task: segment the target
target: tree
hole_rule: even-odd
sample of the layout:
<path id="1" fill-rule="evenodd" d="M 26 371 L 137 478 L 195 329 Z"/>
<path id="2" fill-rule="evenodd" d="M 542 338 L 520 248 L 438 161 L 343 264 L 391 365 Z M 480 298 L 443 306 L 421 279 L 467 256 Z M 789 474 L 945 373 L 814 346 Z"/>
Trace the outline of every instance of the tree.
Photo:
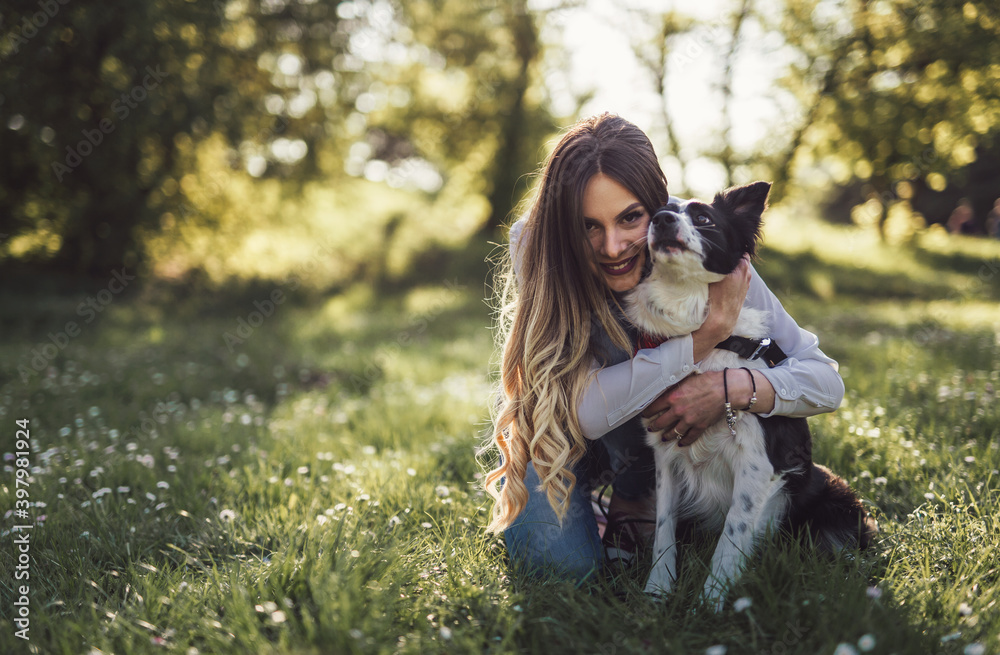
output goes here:
<path id="1" fill-rule="evenodd" d="M 372 72 L 389 86 L 406 86 L 411 99 L 405 107 L 378 111 L 368 116 L 380 142 L 425 160 L 451 174 L 463 193 L 479 193 L 488 199 L 489 216 L 478 232 L 494 235 L 527 187 L 527 171 L 538 165 L 538 148 L 555 127 L 546 96 L 536 80 L 544 49 L 539 38 L 539 24 L 546 12 L 528 10 L 526 0 L 471 2 L 463 0 L 412 0 L 398 3 L 397 31 L 391 38 L 400 44 L 411 40 L 433 49 L 437 57 L 415 57 L 406 66 L 382 66 Z M 373 158 L 391 157 L 384 144 L 373 147 Z"/>
<path id="2" fill-rule="evenodd" d="M 996 3 L 974 2 L 883 0 L 874 3 L 851 0 L 832 4 L 815 0 L 788 0 L 780 29 L 786 40 L 800 51 L 802 58 L 786 79 L 786 86 L 796 92 L 808 109 L 793 154 L 811 157 L 814 162 L 837 162 L 836 182 L 845 183 L 854 178 L 866 183 L 870 198 L 879 208 L 873 222 L 883 231 L 890 207 L 901 200 L 901 186 L 917 179 L 938 190 L 976 159 L 977 148 L 989 148 L 1000 130 L 1000 20 Z"/>
<path id="3" fill-rule="evenodd" d="M 0 163 L 0 232 L 12 235 L 0 247 L 0 256 L 32 258 L 66 270 L 105 276 L 110 268 L 141 263 L 141 234 L 158 230 L 164 215 L 186 221 L 212 221 L 185 211 L 185 178 L 193 173 L 200 146 L 222 140 L 231 169 L 251 177 L 280 177 L 293 189 L 306 181 L 362 174 L 370 162 L 462 182 L 479 180 L 493 207 L 492 227 L 505 215 L 536 140 L 552 128 L 543 95 L 533 94 L 532 70 L 541 52 L 534 16 L 522 2 L 465 3 L 457 0 L 302 2 L 288 0 L 103 2 L 16 1 L 0 32 L 0 118 L 3 159 Z M 431 182 L 422 190 L 433 195 L 442 185 Z M 361 156 L 353 146 L 359 142 L 369 147 Z"/>
<path id="4" fill-rule="evenodd" d="M 638 11 L 633 14 L 638 17 L 637 24 L 656 24 L 658 28 L 651 40 L 636 39 L 632 42 L 634 53 L 638 61 L 648 73 L 659 101 L 660 117 L 663 124 L 667 142 L 667 151 L 675 157 L 679 170 L 679 175 L 674 192 L 679 192 L 685 195 L 689 193 L 685 180 L 686 158 L 682 151 L 673 120 L 667 106 L 667 89 L 670 70 L 668 65 L 676 36 L 690 32 L 695 22 L 691 18 L 673 11 L 655 15 L 648 12 Z"/>
<path id="5" fill-rule="evenodd" d="M 744 33 L 744 26 L 753 14 L 751 0 L 735 0 L 729 14 L 722 13 L 713 21 L 699 20 L 677 11 L 656 12 L 647 10 L 635 10 L 626 25 L 638 63 L 649 73 L 655 93 L 659 100 L 660 118 L 665 131 L 667 150 L 677 161 L 679 176 L 676 190 L 683 194 L 691 193 L 685 179 L 685 172 L 690 162 L 697 157 L 704 157 L 718 162 L 723 170 L 725 187 L 735 184 L 736 170 L 750 160 L 748 153 L 739 153 L 733 145 L 732 114 L 735 108 L 734 79 Z M 713 80 L 719 99 L 711 98 L 711 106 L 719 113 L 719 129 L 705 141 L 713 143 L 685 147 L 678 137 L 678 131 L 668 106 L 668 89 L 675 83 L 671 78 L 698 57 L 715 57 L 717 51 L 721 53 L 718 59 L 718 78 Z M 635 38 L 634 24 L 653 26 L 651 39 Z M 694 40 L 685 48 L 679 46 L 680 37 L 689 37 Z"/>
<path id="6" fill-rule="evenodd" d="M 4 132 L 0 213 L 7 218 L 15 235 L 42 235 L 48 242 L 29 253 L 65 270 L 104 275 L 115 266 L 138 264 L 137 232 L 155 228 L 163 211 L 182 202 L 178 187 L 199 143 L 218 134 L 231 146 L 232 165 L 237 168 L 272 163 L 270 175 L 315 174 L 319 169 L 317 152 L 331 145 L 322 123 L 343 121 L 345 111 L 329 111 L 317 99 L 316 86 L 343 89 L 331 105 L 350 103 L 359 75 L 348 68 L 329 65 L 345 55 L 345 23 L 328 4 L 191 2 L 172 0 L 121 2 L 21 2 L 9 20 L 13 26 L 0 44 L 0 93 L 6 99 L 0 110 L 9 130 Z M 297 141 L 295 167 L 282 163 L 269 148 L 280 138 Z"/>

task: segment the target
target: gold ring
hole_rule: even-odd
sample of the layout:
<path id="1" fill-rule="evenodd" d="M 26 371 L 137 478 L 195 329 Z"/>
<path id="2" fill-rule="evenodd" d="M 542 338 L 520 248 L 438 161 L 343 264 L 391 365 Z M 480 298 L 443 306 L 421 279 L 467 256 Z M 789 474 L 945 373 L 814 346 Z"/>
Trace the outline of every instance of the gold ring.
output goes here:
<path id="1" fill-rule="evenodd" d="M 678 440 L 682 439 L 685 435 L 685 434 L 680 432 L 675 428 L 674 427 L 673 431 L 676 436 L 677 441 Z"/>

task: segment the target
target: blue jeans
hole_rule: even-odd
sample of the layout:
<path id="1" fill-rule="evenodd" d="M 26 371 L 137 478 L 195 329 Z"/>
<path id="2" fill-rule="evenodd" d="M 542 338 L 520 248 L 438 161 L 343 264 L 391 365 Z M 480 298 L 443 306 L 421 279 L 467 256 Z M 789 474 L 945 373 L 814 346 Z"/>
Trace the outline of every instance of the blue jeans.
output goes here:
<path id="1" fill-rule="evenodd" d="M 578 481 L 570 496 L 568 509 L 561 526 L 544 493 L 538 491 L 539 477 L 532 464 L 528 464 L 525 481 L 529 496 L 525 507 L 512 524 L 503 532 L 512 566 L 526 572 L 540 574 L 551 573 L 563 578 L 581 581 L 597 573 L 603 564 L 604 552 L 590 498 L 592 490 L 609 483 L 613 484 L 615 494 L 631 500 L 643 497 L 652 492 L 655 482 L 655 468 L 652 451 L 645 443 L 645 430 L 634 420 L 610 432 L 600 439 L 588 444 L 588 452 L 573 469 Z"/>

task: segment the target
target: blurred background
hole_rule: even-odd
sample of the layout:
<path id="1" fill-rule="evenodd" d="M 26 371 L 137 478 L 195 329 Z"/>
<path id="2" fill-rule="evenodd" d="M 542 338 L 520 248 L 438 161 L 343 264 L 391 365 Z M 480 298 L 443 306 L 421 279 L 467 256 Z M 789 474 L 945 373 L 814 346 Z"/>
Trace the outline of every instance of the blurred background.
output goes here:
<path id="1" fill-rule="evenodd" d="M 32 522 L 32 652 L 444 652 L 648 652 L 650 642 L 672 652 L 717 652 L 722 639 L 736 652 L 785 652 L 788 625 L 811 626 L 791 652 L 856 652 L 845 640 L 905 653 L 998 652 L 1000 590 L 992 552 L 1000 551 L 1000 239 L 1000 5 L 994 0 L 708 0 L 665 2 L 641 0 L 0 0 L 0 434 L 7 450 L 30 429 L 30 456 L 3 451 L 0 539 L 11 538 L 14 523 Z M 658 152 L 673 194 L 707 196 L 726 186 L 761 179 L 774 182 L 757 269 L 791 315 L 837 360 L 848 391 L 839 411 L 811 419 L 816 459 L 844 476 L 878 514 L 884 537 L 879 553 L 840 569 L 814 556 L 804 575 L 787 573 L 802 562 L 779 554 L 745 583 L 753 613 L 692 614 L 684 592 L 661 614 L 578 589 L 512 584 L 501 539 L 482 533 L 490 505 L 481 480 L 496 454 L 483 450 L 497 370 L 490 270 L 539 168 L 562 130 L 582 116 L 615 111 L 646 130 Z M 0 582 L 0 625 L 11 615 L 13 585 Z M 27 652 L 12 630 L 2 629 L 0 653 Z M 13 478 L 30 465 L 29 509 Z M 14 571 L 16 550 L 0 547 L 0 571 Z M 691 566 L 691 595 L 704 582 Z"/>
<path id="2" fill-rule="evenodd" d="M 1000 10 L 994 2 L 809 0 L 661 2 L 446 0 L 165 0 L 88 2 L 81 0 L 6 0 L 0 13 L 0 263 L 4 285 L 22 285 L 33 273 L 103 280 L 122 265 L 142 278 L 188 289 L 220 288 L 247 280 L 283 280 L 293 273 L 305 288 L 329 293 L 352 281 L 391 285 L 456 269 L 481 277 L 490 242 L 496 243 L 561 128 L 586 115 L 608 110 L 628 118 L 650 133 L 674 194 L 709 194 L 727 185 L 761 179 L 776 181 L 772 202 L 794 202 L 826 221 L 864 226 L 899 248 L 927 229 L 997 238 L 1000 216 Z"/>

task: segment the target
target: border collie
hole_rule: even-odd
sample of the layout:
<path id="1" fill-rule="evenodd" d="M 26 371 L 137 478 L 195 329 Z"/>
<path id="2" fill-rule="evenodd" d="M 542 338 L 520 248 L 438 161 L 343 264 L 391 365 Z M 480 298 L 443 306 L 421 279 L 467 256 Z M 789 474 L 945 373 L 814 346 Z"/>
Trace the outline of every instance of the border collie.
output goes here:
<path id="1" fill-rule="evenodd" d="M 765 417 L 733 409 L 689 447 L 678 448 L 671 433 L 650 432 L 646 439 L 655 451 L 657 512 L 652 569 L 644 591 L 656 595 L 669 592 L 676 577 L 676 523 L 686 518 L 722 533 L 714 554 L 702 597 L 719 612 L 726 594 L 758 542 L 772 529 L 808 530 L 815 544 L 828 551 L 868 547 L 878 528 L 844 480 L 811 460 L 811 436 L 805 418 Z M 691 333 L 703 323 L 707 313 L 708 285 L 731 273 L 745 255 L 754 255 L 771 184 L 758 182 L 718 193 L 711 204 L 673 199 L 651 217 L 647 246 L 652 265 L 651 273 L 626 297 L 625 312 L 635 326 L 654 342 Z M 699 364 L 700 371 L 730 370 L 728 376 L 749 374 L 742 367 L 761 369 L 785 358 L 775 343 L 769 347 L 767 313 L 744 306 L 732 336 Z"/>

